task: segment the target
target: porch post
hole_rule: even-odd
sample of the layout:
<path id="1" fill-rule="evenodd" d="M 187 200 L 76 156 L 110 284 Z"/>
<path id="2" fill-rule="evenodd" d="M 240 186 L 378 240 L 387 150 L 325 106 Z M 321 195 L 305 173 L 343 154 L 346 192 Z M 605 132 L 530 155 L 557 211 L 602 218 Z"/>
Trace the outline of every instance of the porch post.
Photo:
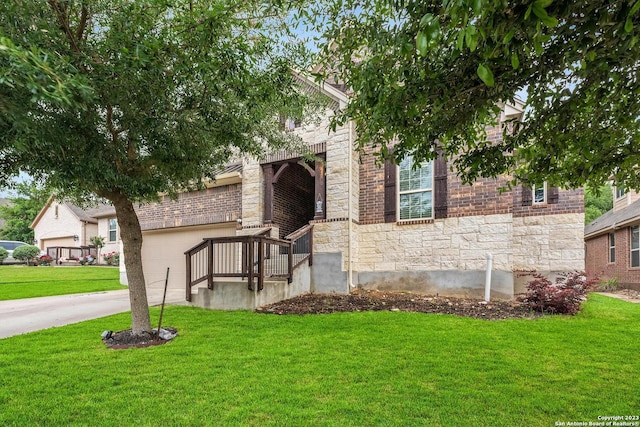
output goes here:
<path id="1" fill-rule="evenodd" d="M 315 161 L 315 180 L 314 213 L 314 220 L 320 220 L 326 218 L 326 202 L 325 179 L 325 169 L 323 161 Z"/>
<path id="2" fill-rule="evenodd" d="M 271 224 L 273 220 L 273 164 L 267 164 L 262 166 L 263 169 L 265 190 L 264 194 L 263 215 L 263 224 Z"/>

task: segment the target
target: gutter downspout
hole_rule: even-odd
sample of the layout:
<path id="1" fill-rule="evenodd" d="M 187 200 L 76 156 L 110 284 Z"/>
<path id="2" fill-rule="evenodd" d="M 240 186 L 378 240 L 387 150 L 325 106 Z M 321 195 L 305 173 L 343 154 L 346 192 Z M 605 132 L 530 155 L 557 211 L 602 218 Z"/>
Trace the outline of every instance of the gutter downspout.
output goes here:
<path id="1" fill-rule="evenodd" d="M 353 176 L 352 178 L 353 146 L 353 136 L 352 121 L 349 119 L 348 140 L 349 147 L 348 164 L 348 276 L 347 278 L 349 291 L 355 287 L 353 283 L 353 250 L 352 246 L 353 232 L 353 222 L 352 199 L 352 184 Z"/>

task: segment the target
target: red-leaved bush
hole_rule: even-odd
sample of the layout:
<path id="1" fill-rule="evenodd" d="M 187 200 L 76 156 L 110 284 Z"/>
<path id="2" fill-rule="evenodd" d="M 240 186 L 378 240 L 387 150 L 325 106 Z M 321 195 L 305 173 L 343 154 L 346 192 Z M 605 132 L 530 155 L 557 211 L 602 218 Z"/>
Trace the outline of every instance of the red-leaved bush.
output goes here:
<path id="1" fill-rule="evenodd" d="M 583 301 L 585 301 L 587 292 L 598 282 L 598 278 L 588 278 L 585 272 L 574 271 L 569 273 L 563 273 L 556 280 L 555 284 L 541 274 L 533 274 L 534 279 L 527 283 L 527 293 L 518 299 L 535 311 L 559 314 L 568 314 L 572 315 L 578 312 Z"/>

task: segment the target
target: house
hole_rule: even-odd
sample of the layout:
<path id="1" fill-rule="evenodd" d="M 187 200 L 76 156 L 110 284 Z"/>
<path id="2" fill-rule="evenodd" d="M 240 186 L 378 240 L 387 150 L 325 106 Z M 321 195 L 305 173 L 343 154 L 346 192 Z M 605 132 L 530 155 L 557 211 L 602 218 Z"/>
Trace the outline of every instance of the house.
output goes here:
<path id="1" fill-rule="evenodd" d="M 599 275 L 604 278 L 616 279 L 620 286 L 633 289 L 640 290 L 640 193 L 629 191 L 619 187 L 614 187 L 614 205 L 612 209 L 585 227 L 584 235 L 586 251 L 586 268 L 588 272 Z"/>
<path id="2" fill-rule="evenodd" d="M 329 133 L 330 115 L 348 102 L 347 93 L 331 85 L 320 86 L 301 78 L 301 84 L 321 92 L 327 99 L 327 114 L 320 123 L 289 123 L 287 129 L 297 133 L 317 156 L 317 161 L 309 162 L 297 151 L 272 153 L 261 159 L 245 159 L 227 168 L 206 190 L 179 194 L 177 200 L 164 199 L 137 208 L 143 234 L 143 263 L 147 283 L 164 281 L 166 268 L 170 268 L 170 287 L 184 287 L 196 264 L 213 266 L 216 260 L 195 259 L 195 253 L 215 252 L 213 242 L 207 250 L 207 237 L 230 246 L 226 255 L 211 255 L 225 258 L 227 264 L 247 265 L 248 253 L 275 260 L 273 253 L 296 255 L 293 247 L 259 251 L 248 246 L 239 249 L 239 236 L 270 234 L 271 238 L 284 239 L 309 224 L 313 225 L 313 259 L 303 285 L 285 295 L 306 291 L 347 293 L 354 287 L 407 290 L 454 296 L 483 296 L 488 253 L 492 258 L 491 295 L 508 299 L 523 291 L 527 274 L 534 271 L 547 274 L 584 269 L 583 223 L 584 224 L 583 190 L 563 190 L 541 183 L 533 188 L 519 187 L 500 192 L 508 178 L 482 179 L 472 185 L 464 185 L 442 158 L 413 169 L 410 157 L 397 166 L 388 162 L 382 167 L 377 166 L 371 149 L 362 156 L 354 150 L 354 128 L 351 122 Z M 198 289 L 199 305 L 219 307 L 213 299 L 229 296 L 230 288 L 209 283 L 210 296 L 201 296 L 208 290 Z M 500 122 L 522 115 L 523 105 L 505 104 Z M 500 140 L 502 133 L 499 125 L 487 131 L 491 139 Z M 209 267 L 209 280 L 224 280 L 217 277 L 213 267 Z M 206 279 L 204 275 L 191 283 Z M 267 302 L 264 298 L 252 304 Z"/>
<path id="3" fill-rule="evenodd" d="M 96 236 L 105 237 L 105 245 L 102 249 L 101 253 L 120 252 L 120 242 L 115 210 L 112 206 L 103 204 L 87 209 L 83 209 L 69 202 L 59 202 L 53 194 L 47 201 L 30 226 L 34 231 L 35 244 L 42 250 L 50 248 L 86 248 L 91 245 L 90 238 Z M 63 256 L 67 258 L 72 257 L 78 257 L 75 250 L 71 252 L 67 250 Z M 50 254 L 55 257 L 54 251 Z"/>

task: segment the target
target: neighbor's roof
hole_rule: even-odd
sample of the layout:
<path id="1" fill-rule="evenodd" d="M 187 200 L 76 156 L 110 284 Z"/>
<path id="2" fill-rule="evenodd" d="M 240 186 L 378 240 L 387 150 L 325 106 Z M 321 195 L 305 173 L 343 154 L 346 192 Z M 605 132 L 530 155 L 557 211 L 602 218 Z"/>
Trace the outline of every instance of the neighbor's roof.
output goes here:
<path id="1" fill-rule="evenodd" d="M 607 212 L 586 226 L 584 231 L 585 239 L 596 236 L 600 234 L 606 233 L 640 220 L 640 200 L 638 200 L 617 211 L 611 210 Z"/>
<path id="2" fill-rule="evenodd" d="M 84 209 L 68 202 L 63 203 L 82 221 L 93 223 L 98 223 L 97 218 L 108 216 L 115 216 L 115 209 L 112 205 L 108 204 L 99 204 L 91 207 L 87 209 Z"/>
<path id="3" fill-rule="evenodd" d="M 69 202 L 61 202 L 65 206 L 81 221 L 94 224 L 98 222 L 97 217 L 110 216 L 115 215 L 115 210 L 112 205 L 100 204 L 88 209 L 83 209 L 80 207 Z M 49 198 L 32 223 L 31 223 L 30 228 L 34 228 L 52 204 L 55 199 L 55 193 L 49 197 Z"/>

